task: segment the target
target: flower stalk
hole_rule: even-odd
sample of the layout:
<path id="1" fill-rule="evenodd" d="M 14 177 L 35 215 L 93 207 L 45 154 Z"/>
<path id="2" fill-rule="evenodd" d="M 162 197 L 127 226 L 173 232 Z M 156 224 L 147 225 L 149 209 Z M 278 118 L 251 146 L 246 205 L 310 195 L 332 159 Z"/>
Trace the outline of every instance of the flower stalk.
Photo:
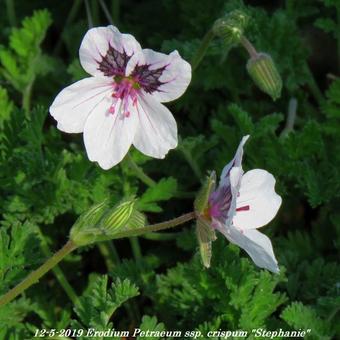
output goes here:
<path id="1" fill-rule="evenodd" d="M 215 35 L 212 29 L 210 29 L 205 35 L 203 38 L 201 43 L 197 51 L 191 61 L 191 63 L 192 71 L 193 71 L 198 67 L 200 63 L 203 59 L 206 53 L 210 43 L 214 37 Z"/>
<path id="2" fill-rule="evenodd" d="M 20 283 L 0 298 L 0 307 L 8 303 L 14 299 L 28 288 L 39 281 L 40 278 L 50 270 L 56 266 L 62 259 L 78 247 L 70 240 L 58 251 L 41 266 L 37 269 L 31 273 Z"/>
<path id="3" fill-rule="evenodd" d="M 28 275 L 23 281 L 13 288 L 0 298 L 0 307 L 5 305 L 10 302 L 27 289 L 34 284 L 38 282 L 40 278 L 53 268 L 69 254 L 80 246 L 76 245 L 71 239 L 66 244 L 42 265 L 37 269 Z M 115 239 L 120 238 L 126 237 L 137 236 L 154 231 L 158 231 L 171 228 L 179 225 L 189 221 L 195 218 L 195 212 L 190 212 L 178 217 L 171 220 L 147 226 L 117 233 L 114 237 Z"/>
<path id="4" fill-rule="evenodd" d="M 156 183 L 152 178 L 147 175 L 141 167 L 136 164 L 132 157 L 129 153 L 127 153 L 126 158 L 126 160 L 129 166 L 135 173 L 138 178 L 146 185 L 150 187 L 152 187 L 156 185 Z"/>

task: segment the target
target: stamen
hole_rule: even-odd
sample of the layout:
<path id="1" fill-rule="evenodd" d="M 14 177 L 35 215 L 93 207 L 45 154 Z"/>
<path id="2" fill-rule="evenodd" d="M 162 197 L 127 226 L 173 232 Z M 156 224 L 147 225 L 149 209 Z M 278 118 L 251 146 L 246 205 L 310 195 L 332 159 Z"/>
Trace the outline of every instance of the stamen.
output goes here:
<path id="1" fill-rule="evenodd" d="M 242 211 L 249 211 L 250 210 L 250 206 L 248 205 L 244 206 L 243 206 L 236 209 L 236 211 L 239 211 L 237 212 Z"/>

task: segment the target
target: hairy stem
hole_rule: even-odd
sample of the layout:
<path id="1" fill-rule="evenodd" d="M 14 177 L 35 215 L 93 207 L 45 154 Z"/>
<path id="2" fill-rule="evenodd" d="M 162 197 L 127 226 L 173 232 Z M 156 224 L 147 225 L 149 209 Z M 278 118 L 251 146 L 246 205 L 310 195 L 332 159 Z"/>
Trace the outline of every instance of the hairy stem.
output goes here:
<path id="1" fill-rule="evenodd" d="M 26 114 L 30 113 L 31 99 L 32 90 L 35 79 L 32 79 L 28 85 L 26 86 L 22 95 L 22 106 Z"/>
<path id="2" fill-rule="evenodd" d="M 77 303 L 78 299 L 77 295 L 72 286 L 71 286 L 59 265 L 55 265 L 55 266 L 52 270 L 59 283 L 62 287 L 67 295 L 74 305 Z M 45 238 L 41 231 L 39 229 L 39 233 L 41 240 L 41 248 L 43 252 L 46 256 L 51 256 L 51 252 L 48 246 Z"/>
<path id="3" fill-rule="evenodd" d="M 15 5 L 14 0 L 6 0 L 6 4 L 7 16 L 10 26 L 15 27 L 17 23 L 16 20 Z"/>
<path id="4" fill-rule="evenodd" d="M 116 234 L 114 238 L 118 238 L 136 236 L 143 235 L 141 234 L 167 229 L 180 225 L 195 218 L 195 214 L 194 212 L 190 212 L 176 218 L 163 222 L 147 226 L 126 232 L 126 231 L 120 234 Z"/>
<path id="5" fill-rule="evenodd" d="M 214 36 L 214 34 L 212 30 L 210 29 L 205 35 L 203 38 L 201 43 L 197 51 L 191 61 L 192 71 L 194 71 L 198 66 L 204 57 L 206 53 L 210 43 Z"/>
<path id="6" fill-rule="evenodd" d="M 198 179 L 200 181 L 201 181 L 203 176 L 202 175 L 200 168 L 197 163 L 194 159 L 189 151 L 184 147 L 180 147 L 179 150 L 181 151 L 184 158 L 193 171 L 193 172 Z"/>
<path id="7" fill-rule="evenodd" d="M 137 165 L 129 153 L 128 153 L 125 158 L 127 161 L 129 166 L 135 173 L 140 180 L 145 184 L 150 187 L 152 187 L 156 185 L 156 182 L 150 177 L 146 174 L 142 168 Z"/>
<path id="8" fill-rule="evenodd" d="M 255 48 L 249 40 L 244 36 L 242 36 L 240 42 L 245 49 L 246 49 L 249 54 L 251 58 L 255 58 L 259 55 L 258 54 Z"/>
<path id="9" fill-rule="evenodd" d="M 305 65 L 308 76 L 308 83 L 307 83 L 311 92 L 313 96 L 317 102 L 319 106 L 322 106 L 324 99 L 323 95 L 315 79 L 313 74 L 310 69 L 307 63 Z"/>
<path id="10" fill-rule="evenodd" d="M 83 0 L 74 0 L 73 3 L 66 20 L 65 21 L 64 26 L 59 36 L 58 41 L 56 44 L 54 49 L 53 52 L 54 55 L 59 54 L 62 46 L 62 39 L 65 28 L 69 27 L 69 26 L 73 21 L 76 17 L 83 2 Z"/>
<path id="11" fill-rule="evenodd" d="M 141 259 L 142 257 L 142 253 L 139 241 L 137 237 L 130 237 L 129 239 L 133 255 L 135 260 L 137 261 Z"/>
<path id="12" fill-rule="evenodd" d="M 65 245 L 42 265 L 37 269 L 28 275 L 23 281 L 13 288 L 0 298 L 0 307 L 10 302 L 32 285 L 38 282 L 40 278 L 50 270 L 54 268 L 62 259 L 77 248 L 76 244 L 70 239 Z M 166 229 L 174 227 L 184 223 L 191 220 L 195 218 L 195 213 L 193 212 L 188 213 L 168 221 L 163 222 L 151 225 L 128 232 L 117 234 L 114 238 L 130 237 L 142 235 L 142 234 Z"/>
<path id="13" fill-rule="evenodd" d="M 290 131 L 293 131 L 297 113 L 298 103 L 297 99 L 293 97 L 294 98 L 291 98 L 289 102 L 287 116 L 286 125 L 284 129 L 282 131 L 280 135 L 282 137 L 286 136 Z"/>
<path id="14" fill-rule="evenodd" d="M 113 24 L 113 20 L 109 11 L 104 1 L 103 0 L 99 0 L 100 7 L 101 7 L 104 14 L 106 18 L 111 25 Z"/>
<path id="15" fill-rule="evenodd" d="M 0 307 L 8 303 L 14 299 L 28 288 L 39 281 L 40 278 L 50 270 L 56 266 L 62 259 L 78 247 L 70 240 L 57 252 L 42 265 L 37 269 L 28 275 L 23 281 L 13 288 L 0 298 Z"/>

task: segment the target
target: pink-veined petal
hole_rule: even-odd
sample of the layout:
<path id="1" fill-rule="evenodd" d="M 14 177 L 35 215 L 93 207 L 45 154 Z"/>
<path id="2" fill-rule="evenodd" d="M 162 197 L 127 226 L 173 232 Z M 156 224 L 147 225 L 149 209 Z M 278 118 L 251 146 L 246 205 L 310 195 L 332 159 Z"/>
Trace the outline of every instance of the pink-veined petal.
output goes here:
<path id="1" fill-rule="evenodd" d="M 243 230 L 248 229 L 258 228 L 267 224 L 275 217 L 282 202 L 281 198 L 275 191 L 275 179 L 271 173 L 261 169 L 255 169 L 245 173 L 242 178 L 238 196 L 236 202 L 237 209 L 236 214 L 233 219 L 233 224 Z"/>
<path id="2" fill-rule="evenodd" d="M 227 185 L 230 171 L 233 167 L 242 167 L 243 148 L 245 144 L 249 137 L 249 135 L 245 135 L 242 139 L 238 147 L 234 157 L 223 169 L 220 177 L 220 181 L 223 183 L 225 182 Z"/>
<path id="3" fill-rule="evenodd" d="M 275 273 L 279 273 L 279 268 L 275 257 L 270 239 L 265 235 L 256 230 L 248 230 L 242 231 L 233 226 L 227 227 L 218 224 L 218 230 L 231 242 L 237 245 L 246 251 L 253 261 L 258 267 L 264 268 Z"/>
<path id="4" fill-rule="evenodd" d="M 126 75 L 131 75 L 138 80 L 144 91 L 152 95 L 158 102 L 168 102 L 179 98 L 186 90 L 191 80 L 191 67 L 189 63 L 183 59 L 181 57 L 177 51 L 174 51 L 168 55 L 154 51 L 150 49 L 144 49 L 139 53 L 135 54 L 130 60 L 126 69 Z"/>
<path id="5" fill-rule="evenodd" d="M 69 133 L 78 133 L 83 132 L 86 120 L 94 108 L 102 101 L 105 96 L 109 95 L 112 90 L 112 81 L 110 81 L 106 78 L 102 77 L 89 77 L 81 80 L 63 89 L 57 96 L 49 109 L 50 113 L 57 122 L 57 126 L 59 130 Z"/>
<path id="6" fill-rule="evenodd" d="M 110 59 L 114 66 L 124 69 L 123 74 L 127 63 L 131 56 L 141 50 L 141 46 L 132 35 L 120 33 L 118 29 L 111 25 L 112 26 L 91 28 L 85 35 L 82 41 L 79 51 L 80 62 L 85 71 L 92 75 L 103 75 L 103 72 L 99 70 L 99 65 L 103 58 L 106 56 L 110 46 L 119 53 L 116 57 L 111 57 Z M 124 52 L 127 56 L 127 61 L 120 60 Z"/>
<path id="7" fill-rule="evenodd" d="M 121 101 L 119 99 L 115 106 L 115 112 L 110 114 L 109 110 L 112 100 L 105 98 L 93 111 L 86 122 L 84 132 L 84 141 L 88 157 L 92 161 L 96 161 L 103 169 L 107 170 L 120 162 L 128 151 L 131 145 L 136 131 L 137 123 L 137 117 L 135 113 L 131 113 L 129 117 L 125 117 L 122 113 Z"/>
<path id="8" fill-rule="evenodd" d="M 143 94 L 139 96 L 137 104 L 138 128 L 132 144 L 140 151 L 149 156 L 157 158 L 164 158 L 168 151 L 176 147 L 177 145 L 177 124 L 171 112 L 163 105 L 147 94 Z"/>

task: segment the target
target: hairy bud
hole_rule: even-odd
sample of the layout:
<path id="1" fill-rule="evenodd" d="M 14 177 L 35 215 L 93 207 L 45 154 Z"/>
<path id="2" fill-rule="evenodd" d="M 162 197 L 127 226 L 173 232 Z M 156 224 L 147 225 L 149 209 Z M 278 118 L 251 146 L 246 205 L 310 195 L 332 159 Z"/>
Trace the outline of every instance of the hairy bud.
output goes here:
<path id="1" fill-rule="evenodd" d="M 105 201 L 92 207 L 86 212 L 80 216 L 72 228 L 70 234 L 70 239 L 78 246 L 82 246 L 111 239 L 124 237 L 124 233 L 128 233 L 133 229 L 142 227 L 145 223 L 144 215 L 138 212 L 135 207 L 136 199 L 123 200 L 111 209 Z"/>
<path id="2" fill-rule="evenodd" d="M 265 53 L 257 53 L 257 55 L 249 59 L 247 64 L 247 68 L 248 72 L 255 83 L 261 90 L 271 96 L 274 101 L 281 96 L 282 85 L 282 81 L 279 73 L 273 60 L 271 56 Z"/>
<path id="3" fill-rule="evenodd" d="M 235 45 L 239 43 L 241 38 L 248 23 L 249 19 L 248 15 L 243 12 L 239 10 L 234 10 L 223 17 L 215 21 L 213 26 L 213 30 L 214 34 L 222 39 L 227 46 L 231 46 Z"/>

